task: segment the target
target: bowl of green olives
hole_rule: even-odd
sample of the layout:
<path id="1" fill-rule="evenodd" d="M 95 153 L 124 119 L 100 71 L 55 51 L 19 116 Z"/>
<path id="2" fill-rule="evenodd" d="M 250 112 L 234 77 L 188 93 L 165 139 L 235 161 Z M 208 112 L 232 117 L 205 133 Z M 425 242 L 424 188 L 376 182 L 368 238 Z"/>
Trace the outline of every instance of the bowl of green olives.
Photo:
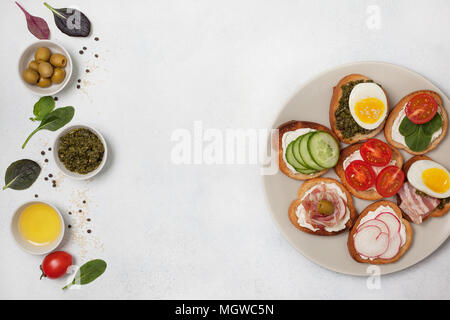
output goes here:
<path id="1" fill-rule="evenodd" d="M 48 96 L 53 95 L 62 90 L 69 81 L 72 73 L 72 60 L 67 50 L 60 45 L 52 41 L 46 40 L 42 40 L 31 44 L 25 49 L 19 59 L 18 70 L 22 83 L 33 93 L 39 96 Z"/>

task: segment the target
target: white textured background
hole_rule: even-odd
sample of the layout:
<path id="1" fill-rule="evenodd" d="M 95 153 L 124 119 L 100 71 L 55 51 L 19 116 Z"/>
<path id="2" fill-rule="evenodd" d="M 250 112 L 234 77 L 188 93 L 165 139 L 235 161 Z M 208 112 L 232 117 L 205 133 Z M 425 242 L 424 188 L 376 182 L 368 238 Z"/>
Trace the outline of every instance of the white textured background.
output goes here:
<path id="1" fill-rule="evenodd" d="M 43 174 L 29 191 L 0 191 L 0 238 L 2 258 L 0 264 L 0 298 L 100 299 L 105 298 L 276 298 L 292 299 L 309 298 L 329 299 L 342 298 L 450 298 L 449 256 L 450 246 L 448 241 L 426 260 L 402 272 L 382 277 L 380 290 L 367 290 L 366 279 L 333 273 L 312 263 L 295 251 L 282 236 L 273 223 L 264 200 L 261 179 L 257 166 L 176 166 L 170 163 L 171 133 L 178 128 L 192 129 L 194 120 L 202 120 L 205 128 L 267 128 L 285 103 L 305 81 L 328 68 L 353 61 L 374 60 L 400 64 L 419 72 L 449 94 L 450 1 L 274 1 L 209 0 L 149 1 L 71 1 L 54 0 L 50 4 L 57 8 L 76 4 L 93 22 L 93 35 L 86 39 L 70 38 L 56 29 L 51 13 L 39 2 L 28 0 L 19 1 L 29 12 L 46 19 L 52 32 L 51 39 L 59 42 L 69 50 L 76 65 L 72 81 L 58 96 L 57 106 L 73 105 L 77 109 L 73 123 L 90 123 L 103 133 L 111 148 L 110 160 L 104 173 L 89 182 L 70 181 L 58 174 L 51 156 L 49 164 L 44 164 L 40 151 L 52 144 L 56 133 L 38 132 L 24 151 L 19 147 L 35 125 L 28 120 L 36 99 L 21 84 L 17 72 L 17 61 L 22 50 L 35 39 L 27 30 L 23 13 L 10 0 L 1 2 L 0 99 L 0 166 L 2 173 L 11 162 L 21 158 L 32 158 L 43 165 Z M 91 258 L 103 258 L 109 263 L 106 273 L 95 282 L 81 289 L 62 292 L 61 287 L 69 279 L 39 281 L 41 258 L 24 253 L 16 246 L 10 232 L 10 220 L 14 210 L 22 203 L 34 199 L 34 193 L 58 206 L 64 212 L 67 223 L 74 224 L 62 248 L 73 254 L 79 264 Z M 381 14 L 380 29 L 370 29 L 367 25 L 369 5 L 377 5 Z M 57 175 L 58 187 L 54 190 L 42 177 L 50 172 Z M 66 213 L 81 206 L 86 216 Z M 77 78 L 82 78 L 82 89 L 76 90 Z M 82 56 L 77 53 L 84 45 L 89 49 Z M 93 222 L 83 222 L 89 216 Z"/>

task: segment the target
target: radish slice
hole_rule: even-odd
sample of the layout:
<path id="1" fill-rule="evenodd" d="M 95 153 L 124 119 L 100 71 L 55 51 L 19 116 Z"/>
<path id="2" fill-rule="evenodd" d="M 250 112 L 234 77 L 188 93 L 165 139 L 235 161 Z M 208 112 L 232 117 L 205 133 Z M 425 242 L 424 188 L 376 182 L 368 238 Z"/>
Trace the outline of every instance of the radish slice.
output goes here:
<path id="1" fill-rule="evenodd" d="M 378 215 L 377 215 L 375 219 L 382 221 L 388 226 L 390 233 L 391 237 L 396 233 L 400 232 L 401 225 L 400 221 L 396 215 L 389 212 L 383 212 Z"/>
<path id="2" fill-rule="evenodd" d="M 381 255 L 377 258 L 386 259 L 390 259 L 397 255 L 400 249 L 402 240 L 400 236 L 397 232 L 394 236 L 389 239 L 389 246 L 387 250 Z"/>
<path id="3" fill-rule="evenodd" d="M 389 246 L 389 234 L 381 232 L 380 228 L 376 226 L 372 226 L 368 225 L 358 230 L 354 237 L 354 246 L 356 251 L 362 256 L 370 258 L 374 258 L 379 256 L 385 253 Z"/>
<path id="4" fill-rule="evenodd" d="M 389 235 L 389 229 L 385 222 L 375 219 L 371 219 L 366 221 L 362 224 L 360 224 L 357 230 L 358 231 L 363 228 L 367 226 L 376 226 L 380 228 L 381 230 L 381 232 L 386 233 Z"/>

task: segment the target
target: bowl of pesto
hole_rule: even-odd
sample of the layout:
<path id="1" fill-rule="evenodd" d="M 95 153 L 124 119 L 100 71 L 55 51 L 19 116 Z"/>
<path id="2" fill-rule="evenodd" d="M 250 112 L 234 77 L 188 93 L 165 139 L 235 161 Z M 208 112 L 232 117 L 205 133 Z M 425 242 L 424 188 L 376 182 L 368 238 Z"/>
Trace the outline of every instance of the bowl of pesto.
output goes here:
<path id="1" fill-rule="evenodd" d="M 107 146 L 105 140 L 99 131 L 89 126 L 80 124 L 71 126 L 60 132 L 56 138 L 53 146 L 55 163 L 64 175 L 74 179 L 81 180 L 90 179 L 100 172 L 106 163 L 107 155 Z"/>

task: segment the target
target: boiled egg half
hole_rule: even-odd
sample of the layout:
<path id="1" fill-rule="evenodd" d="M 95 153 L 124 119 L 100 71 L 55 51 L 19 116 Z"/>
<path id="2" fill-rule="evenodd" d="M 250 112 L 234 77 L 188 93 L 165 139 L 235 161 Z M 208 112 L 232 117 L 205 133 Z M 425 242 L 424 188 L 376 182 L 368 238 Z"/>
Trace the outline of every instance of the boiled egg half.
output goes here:
<path id="1" fill-rule="evenodd" d="M 386 95 L 381 87 L 375 83 L 369 83 L 360 83 L 354 86 L 349 97 L 349 108 L 352 116 L 359 126 L 369 130 L 374 129 L 381 125 L 387 115 L 388 107 L 387 99 Z"/>
<path id="2" fill-rule="evenodd" d="M 430 196 L 437 198 L 445 198 L 450 197 L 450 175 L 447 169 L 435 162 L 430 160 L 420 160 L 413 163 L 409 169 L 407 176 L 408 180 L 414 187 Z"/>

